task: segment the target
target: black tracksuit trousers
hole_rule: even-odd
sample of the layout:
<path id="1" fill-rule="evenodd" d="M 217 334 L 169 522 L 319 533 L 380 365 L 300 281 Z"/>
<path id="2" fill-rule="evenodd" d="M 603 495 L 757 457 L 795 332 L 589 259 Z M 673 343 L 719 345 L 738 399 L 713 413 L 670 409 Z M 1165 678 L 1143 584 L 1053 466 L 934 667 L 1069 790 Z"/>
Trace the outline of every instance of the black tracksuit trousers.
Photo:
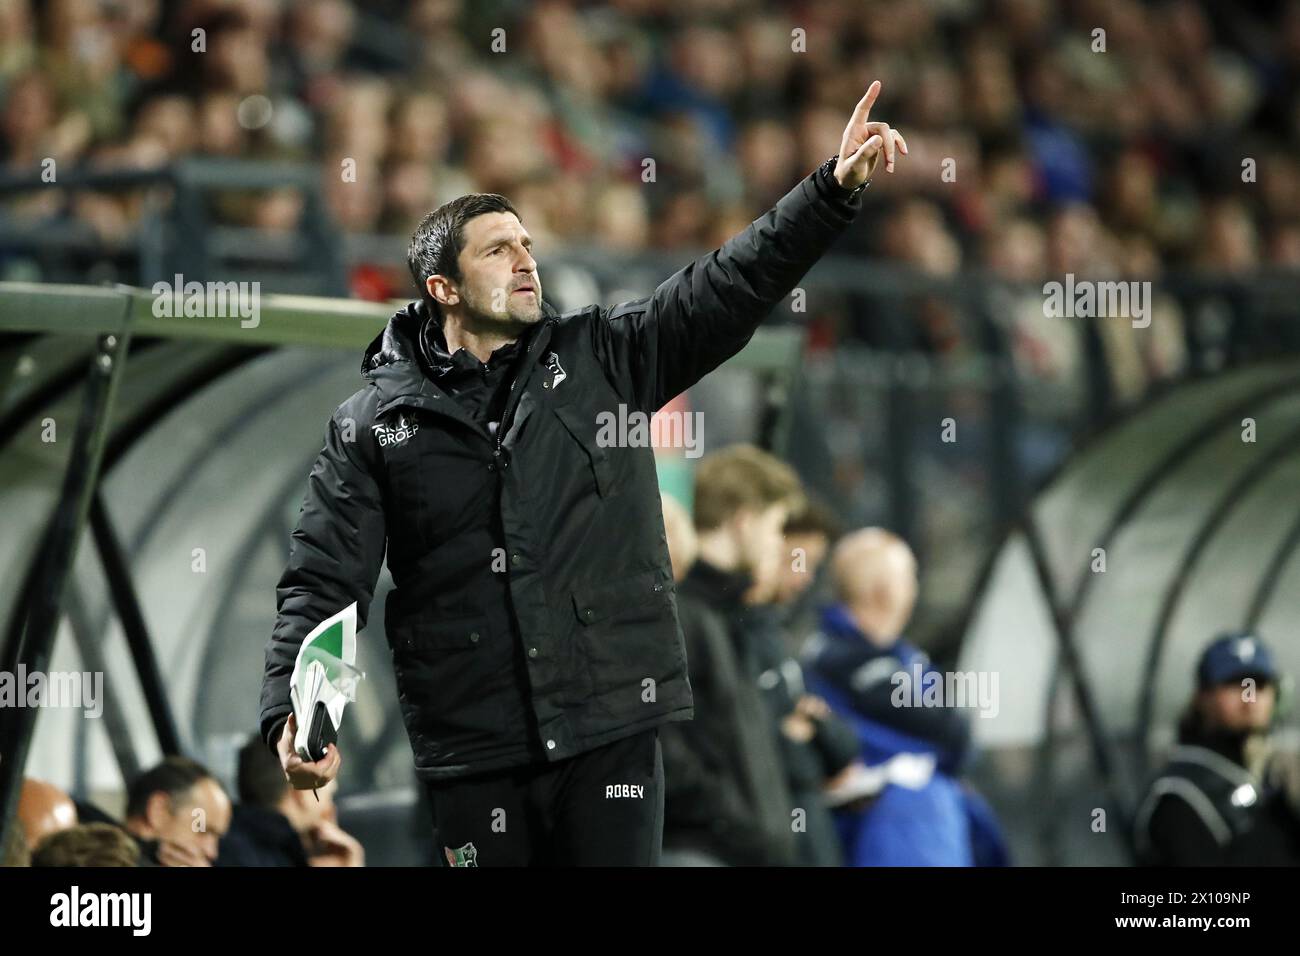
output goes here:
<path id="1" fill-rule="evenodd" d="M 512 768 L 426 785 L 433 808 L 438 857 L 443 865 L 510 866 L 658 866 L 662 843 L 665 772 L 656 727 L 555 763 Z"/>

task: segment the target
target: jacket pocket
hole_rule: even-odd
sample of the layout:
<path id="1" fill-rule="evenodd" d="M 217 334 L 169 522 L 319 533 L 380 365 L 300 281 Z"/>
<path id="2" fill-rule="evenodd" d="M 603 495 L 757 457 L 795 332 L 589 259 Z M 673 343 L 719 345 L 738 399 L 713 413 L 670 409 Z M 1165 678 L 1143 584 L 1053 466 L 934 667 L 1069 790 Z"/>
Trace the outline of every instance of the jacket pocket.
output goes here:
<path id="1" fill-rule="evenodd" d="M 405 649 L 416 654 L 426 651 L 479 650 L 486 647 L 487 621 L 481 616 L 448 619 L 439 617 L 431 613 L 422 613 L 418 617 L 416 626 L 408 630 L 405 639 Z"/>
<path id="2" fill-rule="evenodd" d="M 570 595 L 578 624 L 578 636 L 588 660 L 594 690 L 603 708 L 612 713 L 631 714 L 654 697 L 646 698 L 651 680 L 656 688 L 680 673 L 682 667 L 672 613 L 673 583 L 666 571 L 648 570 L 611 581 L 575 589 Z"/>
<path id="3" fill-rule="evenodd" d="M 670 581 L 665 580 L 666 575 L 658 570 L 649 570 L 623 578 L 577 589 L 572 592 L 572 600 L 579 622 L 585 625 L 600 624 L 621 613 L 654 602 L 663 602 L 674 587 Z"/>
<path id="4" fill-rule="evenodd" d="M 423 759 L 447 752 L 497 743 L 503 727 L 503 695 L 510 693 L 510 638 L 507 634 L 491 633 L 484 617 L 442 618 L 428 612 L 420 612 L 412 622 L 402 624 L 393 635 L 393 653 L 399 696 L 408 731 L 421 740 Z"/>
<path id="5" fill-rule="evenodd" d="M 607 448 L 601 446 L 597 441 L 595 416 L 586 416 L 583 412 L 571 405 L 553 406 L 553 411 L 565 429 L 581 448 L 585 458 L 589 463 L 598 494 L 603 498 L 608 497 L 615 492 L 615 474 L 613 462 Z"/>

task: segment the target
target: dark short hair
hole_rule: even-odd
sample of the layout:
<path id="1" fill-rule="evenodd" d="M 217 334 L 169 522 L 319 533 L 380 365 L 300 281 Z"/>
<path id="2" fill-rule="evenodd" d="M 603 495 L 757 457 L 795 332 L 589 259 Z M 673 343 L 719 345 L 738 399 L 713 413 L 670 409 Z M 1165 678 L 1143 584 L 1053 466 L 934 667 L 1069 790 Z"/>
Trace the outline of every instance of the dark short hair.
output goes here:
<path id="1" fill-rule="evenodd" d="M 52 834 L 43 840 L 32 854 L 31 863 L 32 867 L 133 867 L 139 864 L 140 851 L 137 842 L 123 830 L 113 825 L 98 822 L 78 825 Z"/>
<path id="2" fill-rule="evenodd" d="M 489 213 L 510 213 L 519 216 L 516 210 L 505 196 L 492 193 L 471 193 L 443 204 L 423 218 L 412 235 L 408 248 L 407 259 L 409 270 L 422 298 L 429 298 L 424 280 L 439 273 L 458 281 L 461 277 L 457 259 L 464 246 L 464 225 L 477 216 Z"/>
<path id="3" fill-rule="evenodd" d="M 832 543 L 842 535 L 842 527 L 834 512 L 819 499 L 808 497 L 801 508 L 796 509 L 787 520 L 783 529 L 784 535 L 821 535 Z"/>
<path id="4" fill-rule="evenodd" d="M 239 800 L 243 803 L 265 808 L 273 808 L 288 790 L 289 785 L 278 759 L 270 753 L 260 733 L 253 733 L 238 754 L 237 788 Z"/>
<path id="5" fill-rule="evenodd" d="M 127 818 L 143 816 L 150 797 L 157 792 L 165 792 L 174 807 L 177 799 L 187 795 L 196 784 L 207 779 L 216 779 L 204 766 L 193 760 L 182 756 L 168 756 L 160 763 L 139 775 L 129 787 L 126 811 Z"/>

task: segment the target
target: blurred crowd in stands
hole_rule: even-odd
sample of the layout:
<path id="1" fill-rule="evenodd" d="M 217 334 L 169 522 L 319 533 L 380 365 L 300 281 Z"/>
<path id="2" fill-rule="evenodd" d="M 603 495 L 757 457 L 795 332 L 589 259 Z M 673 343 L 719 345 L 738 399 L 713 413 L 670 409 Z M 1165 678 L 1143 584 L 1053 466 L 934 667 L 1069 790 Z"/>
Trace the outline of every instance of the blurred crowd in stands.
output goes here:
<path id="1" fill-rule="evenodd" d="M 836 250 L 847 264 L 798 318 L 808 328 L 809 366 L 832 366 L 830 390 L 817 395 L 836 487 L 821 489 L 860 524 L 888 520 L 914 534 L 922 555 L 948 554 L 932 525 L 955 517 L 881 510 L 887 469 L 867 464 L 913 426 L 896 420 L 880 435 L 865 434 L 855 396 L 873 409 L 898 407 L 850 346 L 927 356 L 926 375 L 906 380 L 910 407 L 924 408 L 926 424 L 958 412 L 971 437 L 989 434 L 996 382 L 949 388 L 944 372 L 994 352 L 996 375 L 1014 374 L 1028 411 L 1013 454 L 1028 487 L 1058 464 L 1071 436 L 1188 372 L 1300 346 L 1287 321 L 1295 293 L 1265 295 L 1256 277 L 1300 272 L 1300 0 L 872 0 L 612 0 L 475 0 L 0 0 L 0 177 L 80 169 L 148 169 L 193 156 L 315 164 L 331 220 L 351 237 L 347 286 L 356 298 L 411 297 L 400 254 L 369 236 L 405 237 L 430 208 L 471 190 L 508 194 L 535 240 L 544 273 L 555 250 L 575 249 L 578 262 L 665 251 L 677 266 L 736 233 L 837 148 L 845 119 L 872 78 L 884 82 L 875 113 L 907 133 L 909 159 L 866 191 L 864 212 Z M 0 196 L 0 225 L 74 224 L 112 248 L 129 244 L 155 191 L 34 189 Z M 1152 280 L 1144 326 L 1045 315 L 1043 282 L 1078 280 Z M 305 221 L 302 190 L 288 187 L 257 192 L 223 190 L 208 198 L 215 221 L 287 236 Z M 994 483 L 984 459 L 965 462 L 959 475 L 926 463 L 908 481 L 971 516 L 987 513 Z M 973 272 L 1006 282 L 983 316 L 959 295 Z M 0 278 L 51 278 L 11 248 L 0 248 Z M 876 278 L 912 275 L 950 285 L 947 292 L 898 292 Z M 146 281 L 114 267 L 99 272 L 86 268 L 56 281 Z M 1238 284 L 1212 295 L 1174 281 L 1189 276 Z M 884 268 L 852 291 L 845 280 L 860 263 Z M 612 291 L 586 275 L 582 295 Z M 961 446 L 977 455 L 992 444 L 978 438 Z M 967 539 L 986 533 L 957 521 Z"/>
<path id="2" fill-rule="evenodd" d="M 714 246 L 734 233 L 836 149 L 846 116 L 872 78 L 885 81 L 876 112 L 907 133 L 911 159 L 873 196 L 853 243 L 939 277 L 981 265 L 1013 280 L 1065 273 L 1150 278 L 1180 266 L 1230 273 L 1300 263 L 1300 1 L 1248 0 L 1225 4 L 1180 0 L 974 0 L 784 3 L 767 0 L 641 0 L 466 3 L 458 0 L 46 0 L 0 0 L 0 159 L 6 172 L 34 171 L 49 157 L 65 169 L 81 166 L 144 168 L 195 154 L 318 162 L 334 216 L 348 231 L 408 233 L 425 211 L 468 190 L 509 194 L 540 247 L 572 241 L 610 250 Z M 109 238 L 128 235 L 139 212 L 136 198 L 88 193 L 71 202 L 53 190 L 28 196 L 7 211 L 23 217 L 76 216 Z M 229 204 L 227 219 L 272 230 L 292 229 L 302 207 L 289 190 Z M 341 173 L 347 160 L 355 162 L 355 182 Z M 934 328 L 932 346 L 944 347 L 943 328 Z"/>
<path id="3" fill-rule="evenodd" d="M 1058 461 L 1065 436 L 1115 405 L 1127 405 L 1192 368 L 1221 368 L 1247 323 L 1269 318 L 1257 302 L 1176 290 L 1159 280 L 1189 275 L 1250 282 L 1261 271 L 1300 272 L 1300 0 L 1078 0 L 817 0 L 616 0 L 606 3 L 429 0 L 0 0 L 0 174 L 38 176 L 51 158 L 59 169 L 147 169 L 195 156 L 316 164 L 333 223 L 353 237 L 406 236 L 429 209 L 470 190 L 508 194 L 537 244 L 543 267 L 556 249 L 597 250 L 601 258 L 667 250 L 675 263 L 736 233 L 837 148 L 846 117 L 872 78 L 884 81 L 875 113 L 906 132 L 911 155 L 865 194 L 866 210 L 836 251 L 941 282 L 979 272 L 1011 284 L 990 308 L 996 333 L 953 293 L 895 293 L 882 285 L 815 296 L 803 317 L 814 362 L 851 343 L 943 361 L 1005 351 L 1045 434 L 1019 452 L 1032 476 L 1044 474 Z M 0 195 L 1 218 L 16 226 L 74 223 L 110 247 L 129 244 L 148 202 L 146 190 L 37 190 Z M 1083 279 L 1156 281 L 1146 327 L 1045 316 L 1042 282 Z M 305 220 L 302 191 L 219 191 L 209 202 L 215 221 L 285 235 Z M 348 262 L 350 294 L 375 300 L 412 295 L 399 256 L 362 241 Z M 838 468 L 855 471 L 869 452 L 850 429 L 832 450 Z M 0 248 L 0 278 L 44 278 L 33 265 Z M 57 281 L 145 281 L 129 274 L 83 270 Z M 982 398 L 954 393 L 943 398 L 972 421 Z M 1089 363 L 1100 354 L 1109 398 L 1099 401 Z M 855 472 L 835 489 L 846 500 L 866 493 Z M 1269 340 L 1254 355 L 1300 344 Z M 859 507 L 856 522 L 885 517 Z"/>

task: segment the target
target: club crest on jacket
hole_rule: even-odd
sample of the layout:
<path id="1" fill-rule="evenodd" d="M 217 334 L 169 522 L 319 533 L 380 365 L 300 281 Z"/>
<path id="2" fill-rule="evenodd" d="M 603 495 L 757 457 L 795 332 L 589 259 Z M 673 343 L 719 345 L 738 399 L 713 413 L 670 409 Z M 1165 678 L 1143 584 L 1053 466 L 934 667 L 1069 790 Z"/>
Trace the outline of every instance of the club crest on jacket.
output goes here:
<path id="1" fill-rule="evenodd" d="M 471 841 L 461 847 L 454 849 L 444 846 L 444 853 L 450 867 L 477 867 L 477 851 Z"/>
<path id="2" fill-rule="evenodd" d="M 548 389 L 555 389 L 568 377 L 560 363 L 558 355 L 551 351 L 546 353 L 542 360 L 542 364 L 548 373 L 542 387 Z"/>

